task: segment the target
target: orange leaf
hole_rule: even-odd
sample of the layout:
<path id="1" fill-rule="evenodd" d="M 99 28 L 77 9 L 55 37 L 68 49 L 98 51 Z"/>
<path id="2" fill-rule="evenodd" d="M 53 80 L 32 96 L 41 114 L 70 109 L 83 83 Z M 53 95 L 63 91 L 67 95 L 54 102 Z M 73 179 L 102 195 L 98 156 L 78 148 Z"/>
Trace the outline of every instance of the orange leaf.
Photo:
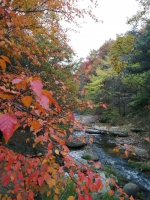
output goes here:
<path id="1" fill-rule="evenodd" d="M 17 196 L 17 200 L 22 200 L 22 196 L 21 193 L 18 193 Z"/>
<path id="2" fill-rule="evenodd" d="M 6 62 L 10 63 L 11 65 L 11 63 L 8 57 L 7 57 L 3 55 L 1 55 L 1 58 Z"/>
<path id="3" fill-rule="evenodd" d="M 52 102 L 55 106 L 58 112 L 60 112 L 60 107 L 56 101 L 55 102 L 55 98 L 54 100 L 50 92 L 51 91 L 43 90 L 42 90 L 42 92 L 50 101 L 51 104 Z"/>
<path id="4" fill-rule="evenodd" d="M 109 190 L 108 192 L 110 196 L 113 196 L 114 195 L 114 191 L 113 190 Z"/>
<path id="5" fill-rule="evenodd" d="M 30 121 L 29 123 L 34 130 L 38 131 L 40 127 L 40 125 L 39 121 Z"/>
<path id="6" fill-rule="evenodd" d="M 50 173 L 45 173 L 44 178 L 44 179 L 48 185 L 50 184 L 52 179 L 50 175 L 48 174 Z"/>
<path id="7" fill-rule="evenodd" d="M 49 197 L 51 195 L 51 191 L 48 191 L 47 193 L 47 197 Z"/>
<path id="8" fill-rule="evenodd" d="M 104 186 L 101 182 L 100 188 L 99 186 L 99 190 L 102 190 Z"/>
<path id="9" fill-rule="evenodd" d="M 0 93 L 0 98 L 4 99 L 11 100 L 15 99 L 15 96 L 10 94 L 7 94 L 3 92 Z"/>
<path id="10" fill-rule="evenodd" d="M 6 70 L 6 64 L 4 60 L 0 59 L 0 67 L 1 67 L 3 72 L 7 71 Z"/>
<path id="11" fill-rule="evenodd" d="M 53 200 L 58 200 L 58 196 L 56 195 L 55 194 L 53 198 L 55 199 Z"/>
<path id="12" fill-rule="evenodd" d="M 32 97 L 30 96 L 26 96 L 21 99 L 21 100 L 26 107 L 29 108 L 31 104 L 32 100 Z"/>
<path id="13" fill-rule="evenodd" d="M 35 102 L 34 105 L 41 111 L 44 116 L 46 113 L 44 109 L 39 103 Z"/>
<path id="14" fill-rule="evenodd" d="M 16 84 L 16 88 L 19 90 L 23 88 L 26 89 L 27 85 L 28 84 L 24 81 L 20 82 Z"/>
<path id="15" fill-rule="evenodd" d="M 60 192 L 57 186 L 55 189 L 55 193 L 58 194 L 60 194 Z"/>

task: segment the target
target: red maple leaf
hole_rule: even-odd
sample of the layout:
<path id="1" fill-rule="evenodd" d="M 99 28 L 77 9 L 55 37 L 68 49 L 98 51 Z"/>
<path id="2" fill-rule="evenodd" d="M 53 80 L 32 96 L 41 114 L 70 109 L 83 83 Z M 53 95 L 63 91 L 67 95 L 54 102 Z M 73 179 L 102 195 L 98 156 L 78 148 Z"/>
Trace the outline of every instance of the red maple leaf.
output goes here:
<path id="1" fill-rule="evenodd" d="M 8 113 L 5 113 L 7 114 L 2 114 L 4 115 L 0 116 L 0 129 L 3 133 L 4 138 L 6 142 L 7 143 L 13 134 L 13 133 L 15 129 L 15 125 L 17 124 L 17 120 L 16 116 Z"/>
<path id="2" fill-rule="evenodd" d="M 34 81 L 30 81 L 30 84 L 32 89 L 39 98 L 42 94 L 42 91 L 43 85 L 41 81 L 40 80 L 36 80 Z"/>
<path id="3" fill-rule="evenodd" d="M 40 97 L 37 97 L 37 101 L 42 105 L 42 107 L 48 110 L 49 108 L 49 99 L 44 95 L 42 93 Z"/>

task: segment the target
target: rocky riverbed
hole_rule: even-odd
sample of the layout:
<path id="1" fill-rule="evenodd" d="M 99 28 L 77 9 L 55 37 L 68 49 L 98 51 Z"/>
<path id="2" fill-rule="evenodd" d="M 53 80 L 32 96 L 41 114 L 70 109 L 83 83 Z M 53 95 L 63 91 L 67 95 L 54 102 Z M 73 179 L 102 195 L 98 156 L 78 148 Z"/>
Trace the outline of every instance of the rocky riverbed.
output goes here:
<path id="1" fill-rule="evenodd" d="M 87 116 L 81 116 L 77 115 L 76 119 L 82 123 L 82 125 L 86 127 L 83 131 L 76 130 L 74 133 L 75 135 L 79 136 L 86 133 L 86 137 L 89 136 L 93 136 L 94 140 L 93 145 L 90 145 L 91 150 L 89 150 L 89 144 L 84 148 L 82 150 L 78 150 L 71 152 L 76 159 L 79 160 L 79 163 L 83 163 L 85 164 L 89 162 L 86 159 L 92 158 L 92 151 L 93 151 L 95 159 L 95 153 L 98 155 L 99 159 L 105 169 L 108 164 L 109 168 L 114 167 L 118 171 L 120 171 L 121 176 L 127 177 L 127 183 L 122 185 L 124 189 L 133 187 L 132 189 L 136 188 L 135 190 L 139 191 L 135 186 L 136 184 L 139 185 L 144 192 L 139 193 L 143 195 L 135 199 L 148 200 L 150 195 L 150 177 L 141 172 L 143 171 L 149 174 L 150 168 L 150 161 L 149 163 L 150 154 L 149 153 L 150 143 L 144 139 L 147 137 L 147 133 L 142 129 L 138 129 L 131 124 L 122 126 L 117 126 L 113 127 L 108 124 L 102 124 L 98 122 L 98 117 L 89 115 Z M 128 190 L 127 193 L 131 193 Z"/>

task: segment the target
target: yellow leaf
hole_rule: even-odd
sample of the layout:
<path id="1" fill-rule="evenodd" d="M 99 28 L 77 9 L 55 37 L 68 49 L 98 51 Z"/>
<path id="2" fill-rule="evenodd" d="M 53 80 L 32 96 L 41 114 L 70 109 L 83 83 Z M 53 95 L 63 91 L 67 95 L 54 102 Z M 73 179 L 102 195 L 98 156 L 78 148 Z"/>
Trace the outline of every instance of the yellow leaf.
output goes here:
<path id="1" fill-rule="evenodd" d="M 32 77 L 28 77 L 30 78 L 26 78 L 26 80 L 25 80 L 27 83 L 31 81 L 32 79 Z"/>
<path id="2" fill-rule="evenodd" d="M 26 141 L 27 144 L 30 140 L 30 138 L 27 138 Z"/>
<path id="3" fill-rule="evenodd" d="M 29 108 L 32 101 L 32 97 L 30 96 L 26 96 L 21 99 L 21 100 L 26 107 Z"/>
<path id="4" fill-rule="evenodd" d="M 72 196 L 69 196 L 67 200 L 74 200 L 76 199 Z"/>
<path id="5" fill-rule="evenodd" d="M 69 154 L 65 151 L 61 151 L 61 154 L 65 156 L 65 155 Z"/>
<path id="6" fill-rule="evenodd" d="M 55 152 L 58 156 L 59 154 L 59 150 L 57 149 L 56 148 Z"/>
<path id="7" fill-rule="evenodd" d="M 38 156 L 44 155 L 42 153 L 38 153 Z"/>
<path id="8" fill-rule="evenodd" d="M 10 197 L 8 197 L 7 200 L 12 200 L 12 198 Z"/>
<path id="9" fill-rule="evenodd" d="M 49 185 L 49 186 L 51 189 L 54 185 L 55 187 L 56 182 L 55 179 L 51 179 L 48 185 Z"/>
<path id="10" fill-rule="evenodd" d="M 45 158 L 42 162 L 42 164 L 48 163 L 47 162 L 47 160 Z"/>
<path id="11" fill-rule="evenodd" d="M 118 153 L 119 151 L 119 149 L 118 148 L 114 148 L 113 151 L 114 152 Z"/>
<path id="12" fill-rule="evenodd" d="M 135 156 L 136 156 L 136 153 L 134 152 L 130 153 Z"/>
<path id="13" fill-rule="evenodd" d="M 6 70 L 6 64 L 4 60 L 0 59 L 0 67 L 2 68 L 2 72 L 5 72 Z"/>
<path id="14" fill-rule="evenodd" d="M 35 142 L 32 146 L 34 149 L 36 147 L 36 143 Z"/>

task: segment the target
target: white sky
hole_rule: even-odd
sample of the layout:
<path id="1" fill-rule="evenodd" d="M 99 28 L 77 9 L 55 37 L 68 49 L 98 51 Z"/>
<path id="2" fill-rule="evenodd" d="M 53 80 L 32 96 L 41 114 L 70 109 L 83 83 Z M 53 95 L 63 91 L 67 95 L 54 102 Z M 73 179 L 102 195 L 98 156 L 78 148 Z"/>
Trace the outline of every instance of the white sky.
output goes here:
<path id="1" fill-rule="evenodd" d="M 74 50 L 78 57 L 78 58 L 83 57 L 83 58 L 87 57 L 90 51 L 90 50 L 94 49 L 96 50 L 100 48 L 105 42 L 111 38 L 112 39 L 116 39 L 116 34 L 119 34 L 124 33 L 131 29 L 131 26 L 130 26 L 126 24 L 127 18 L 132 16 L 132 15 L 136 14 L 136 11 L 139 10 L 138 4 L 136 0 L 98 0 L 98 2 L 99 6 L 95 9 L 94 13 L 99 19 L 103 21 L 103 23 L 95 23 L 92 19 L 86 18 L 87 23 L 83 25 L 84 26 L 80 29 L 80 33 L 69 33 L 70 37 L 69 37 L 71 40 L 69 44 Z M 86 2 L 87 4 L 88 0 L 84 0 L 84 4 Z M 78 30 L 77 27 L 76 30 Z"/>

